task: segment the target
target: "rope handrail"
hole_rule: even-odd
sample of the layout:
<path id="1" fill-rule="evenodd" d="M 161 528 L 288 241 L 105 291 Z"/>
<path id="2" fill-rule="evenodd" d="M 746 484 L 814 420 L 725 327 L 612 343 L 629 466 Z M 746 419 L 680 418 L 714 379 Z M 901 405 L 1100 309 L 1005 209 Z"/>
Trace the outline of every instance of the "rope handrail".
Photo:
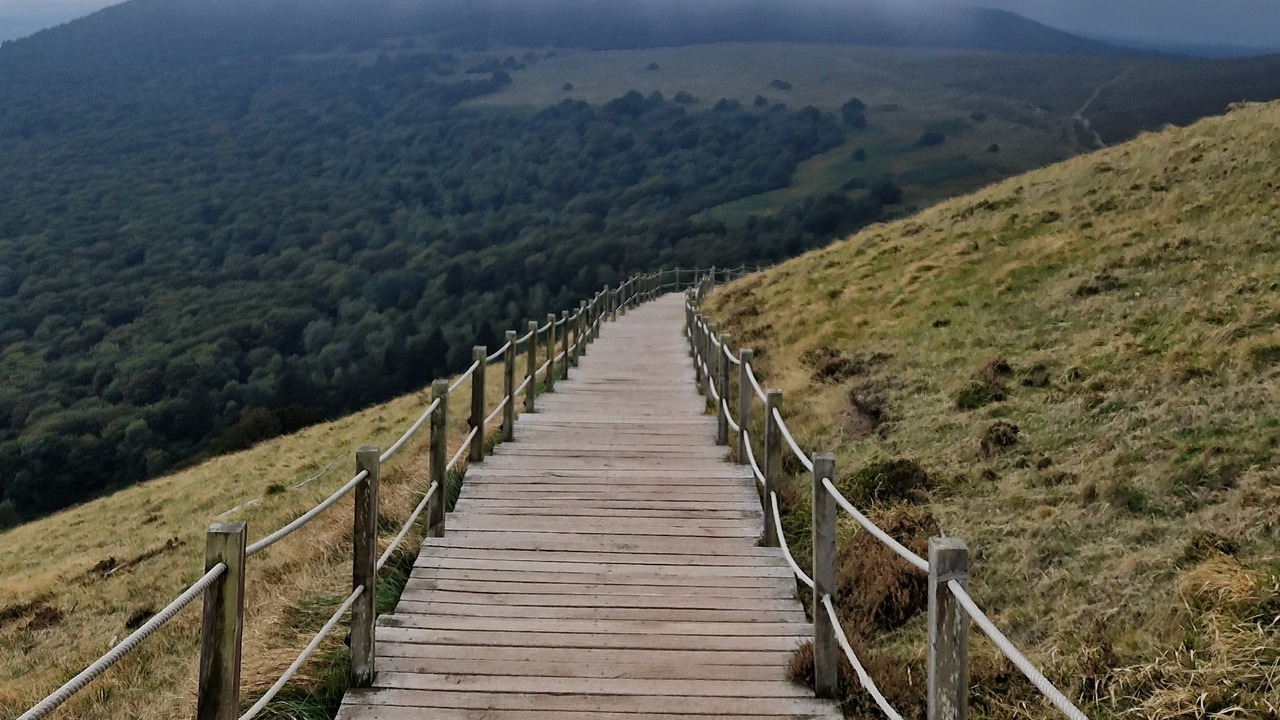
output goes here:
<path id="1" fill-rule="evenodd" d="M 507 350 L 511 348 L 513 343 L 508 342 L 492 354 L 486 357 L 486 365 L 495 363 L 504 357 Z"/>
<path id="2" fill-rule="evenodd" d="M 521 346 L 525 345 L 528 341 L 532 339 L 535 334 L 534 332 L 530 331 L 523 336 L 517 339 L 517 345 Z"/>
<path id="3" fill-rule="evenodd" d="M 722 398 L 721 401 L 721 407 L 726 419 L 728 425 L 732 432 L 737 433 L 741 431 L 741 426 L 734 421 L 732 414 L 729 409 L 728 404 L 726 399 Z"/>
<path id="4" fill-rule="evenodd" d="M 749 362 L 746 367 L 747 369 L 747 377 L 757 397 L 763 402 L 767 402 L 767 395 L 756 377 L 752 366 Z"/>
<path id="5" fill-rule="evenodd" d="M 873 523 L 854 507 L 835 487 L 830 478 L 824 478 L 822 482 L 823 486 L 836 502 L 847 512 L 866 530 L 901 557 L 921 571 L 928 572 L 928 562 L 908 549 Z"/>
<path id="6" fill-rule="evenodd" d="M 458 389 L 463 383 L 470 379 L 472 375 L 481 365 L 480 361 L 476 361 L 450 385 L 448 389 L 448 394 L 452 395 L 454 391 Z"/>
<path id="7" fill-rule="evenodd" d="M 772 509 L 772 515 L 779 544 L 785 558 L 796 576 L 800 581 L 811 589 L 815 586 L 814 582 L 798 565 L 791 554 L 781 522 L 776 492 L 771 491 L 769 495 Z"/>
<path id="8" fill-rule="evenodd" d="M 460 445 L 458 449 L 446 465 L 446 471 L 453 470 L 456 465 L 467 452 L 472 441 L 481 428 L 475 426 L 469 433 Z"/>
<path id="9" fill-rule="evenodd" d="M 485 418 L 484 423 L 486 426 L 494 420 L 505 408 L 507 404 L 511 400 L 511 396 L 505 396 L 499 403 L 495 409 Z"/>
<path id="10" fill-rule="evenodd" d="M 554 322 L 548 322 L 548 323 L 538 328 L 538 333 L 540 336 L 543 335 L 554 326 Z"/>
<path id="11" fill-rule="evenodd" d="M 302 651 L 295 660 L 276 682 L 271 687 L 250 709 L 240 716 L 239 720 L 250 720 L 263 710 L 310 657 L 333 629 L 341 618 L 351 607 L 358 598 L 367 590 L 362 584 L 353 591 Z"/>
<path id="12" fill-rule="evenodd" d="M 535 376 L 541 374 L 545 375 L 550 366 L 553 361 L 549 359 L 541 365 L 535 372 Z"/>
<path id="13" fill-rule="evenodd" d="M 891 720 L 902 720 L 901 715 L 895 711 L 884 697 L 862 664 L 850 645 L 836 614 L 830 595 L 823 595 L 821 603 L 825 609 L 835 633 L 836 640 L 845 654 L 858 677 L 862 686 L 871 696 L 883 713 Z"/>
<path id="14" fill-rule="evenodd" d="M 424 411 L 421 415 L 406 431 L 396 442 L 379 456 L 379 462 L 382 463 L 390 459 L 421 427 L 430 417 L 433 412 L 437 409 L 441 401 L 437 397 Z"/>
<path id="15" fill-rule="evenodd" d="M 521 395 L 526 390 L 532 379 L 532 376 L 526 376 L 525 380 L 521 384 L 514 392 L 515 395 Z"/>
<path id="16" fill-rule="evenodd" d="M 749 432 L 745 428 L 742 430 L 744 437 L 744 447 L 745 447 L 749 464 L 755 476 L 758 487 L 762 489 L 767 486 L 767 481 L 756 460 L 750 438 Z"/>
<path id="17" fill-rule="evenodd" d="M 376 571 L 380 572 L 407 536 L 418 518 L 428 505 L 431 497 L 439 490 L 439 483 L 432 483 L 424 495 L 422 500 L 415 508 L 406 521 L 397 535 L 383 552 L 375 566 Z"/>
<path id="18" fill-rule="evenodd" d="M 956 579 L 947 581 L 947 586 L 966 613 L 983 631 L 1004 656 L 1010 660 L 1032 683 L 1058 711 L 1071 720 L 1089 720 L 1087 716 L 1080 710 L 1047 679 L 1033 665 L 1008 639 L 980 609 L 962 585 Z"/>
<path id="19" fill-rule="evenodd" d="M 349 493 L 361 482 L 367 478 L 369 474 L 367 470 L 362 470 L 347 483 L 336 491 L 325 500 L 280 529 L 250 545 L 246 549 L 246 558 L 255 555 L 296 531 L 333 505 Z"/>
<path id="20" fill-rule="evenodd" d="M 741 366 L 741 360 L 737 357 L 733 355 L 727 344 L 723 346 L 723 355 L 732 366 Z"/>
<path id="21" fill-rule="evenodd" d="M 812 472 L 814 468 L 812 461 L 805 455 L 791 434 L 777 407 L 773 408 L 773 415 L 777 427 L 789 446 L 793 453 L 802 464 L 808 471 Z"/>
<path id="22" fill-rule="evenodd" d="M 107 670 L 113 666 L 152 634 L 162 627 L 199 596 L 229 568 L 223 563 L 218 563 L 157 614 L 66 683 L 20 716 L 17 720 L 35 720 L 46 717 Z"/>

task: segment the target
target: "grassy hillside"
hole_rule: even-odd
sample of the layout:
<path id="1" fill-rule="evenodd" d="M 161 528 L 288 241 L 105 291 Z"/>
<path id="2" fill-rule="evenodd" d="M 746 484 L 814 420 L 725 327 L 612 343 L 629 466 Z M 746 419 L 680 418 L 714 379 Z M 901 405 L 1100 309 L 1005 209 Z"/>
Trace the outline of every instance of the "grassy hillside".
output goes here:
<path id="1" fill-rule="evenodd" d="M 1021 647 L 1096 718 L 1275 718 L 1280 699 L 1275 670 L 1280 660 L 1280 544 L 1274 507 L 1280 502 L 1280 418 L 1280 207 L 1276 202 L 1280 161 L 1280 104 L 1248 106 L 1185 129 L 1172 129 L 1001 183 L 892 224 L 881 225 L 715 293 L 709 307 L 739 343 L 754 347 L 768 385 L 786 390 L 786 415 L 807 448 L 837 451 L 842 487 L 913 544 L 938 531 L 968 540 L 973 554 L 975 595 Z M 872 671 L 907 716 L 919 717 L 923 689 L 906 678 L 924 671 L 922 597 L 895 561 L 879 559 L 852 527 L 844 528 L 843 616 L 873 658 Z M 983 717 L 1055 717 L 983 641 L 976 643 L 975 702 Z M 808 479 L 798 477 L 786 497 L 793 543 L 806 546 Z"/>
<path id="2" fill-rule="evenodd" d="M 0 717 L 14 717 L 72 676 L 164 606 L 203 573 L 204 531 L 214 519 L 247 521 L 250 543 L 276 529 L 328 496 L 352 476 L 355 448 L 368 443 L 388 448 L 430 403 L 429 392 L 411 394 L 331 423 L 316 426 L 56 514 L 0 534 Z M 269 687 L 349 593 L 352 507 L 349 497 L 307 526 L 251 560 L 248 567 L 242 696 L 251 700 Z M 194 703 L 200 610 L 198 601 L 65 707 L 62 716 L 82 719 L 133 718 L 143 720 L 190 717 Z M 262 717 L 317 718 L 345 676 L 343 632 L 331 635 L 295 685 L 285 690 Z M 380 498 L 384 547 L 399 529 L 427 486 L 426 429 L 382 467 Z M 390 562 L 377 590 L 382 608 L 394 602 L 421 535 L 414 534 L 401 546 L 408 551 Z M 451 452 L 465 434 L 469 381 L 453 395 Z M 494 366 L 487 375 L 488 407 L 501 400 L 501 366 Z"/>

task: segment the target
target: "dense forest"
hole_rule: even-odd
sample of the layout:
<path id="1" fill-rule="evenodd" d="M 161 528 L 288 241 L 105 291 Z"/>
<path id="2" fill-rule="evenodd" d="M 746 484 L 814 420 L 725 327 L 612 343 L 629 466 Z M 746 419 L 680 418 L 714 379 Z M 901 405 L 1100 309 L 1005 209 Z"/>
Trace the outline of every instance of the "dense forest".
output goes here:
<path id="1" fill-rule="evenodd" d="M 697 113 L 658 95 L 627 94 L 599 107 L 570 101 L 535 112 L 464 109 L 458 103 L 510 81 L 505 69 L 466 67 L 449 53 L 405 51 L 362 65 L 348 59 L 242 59 L 66 94 L 40 87 L 7 100 L 0 126 L 0 304 L 0 513 L 11 523 L 159 473 L 207 454 L 224 451 L 400 393 L 466 364 L 473 343 L 497 345 L 497 331 L 575 304 L 580 297 L 637 269 L 775 260 L 806 249 L 879 217 L 883 203 L 901 200 L 892 182 L 877 183 L 860 199 L 816 197 L 731 234 L 722 226 L 689 220 L 703 208 L 786 185 L 799 160 L 839 145 L 845 134 L 839 118 L 812 108 L 742 107 L 729 100 Z"/>

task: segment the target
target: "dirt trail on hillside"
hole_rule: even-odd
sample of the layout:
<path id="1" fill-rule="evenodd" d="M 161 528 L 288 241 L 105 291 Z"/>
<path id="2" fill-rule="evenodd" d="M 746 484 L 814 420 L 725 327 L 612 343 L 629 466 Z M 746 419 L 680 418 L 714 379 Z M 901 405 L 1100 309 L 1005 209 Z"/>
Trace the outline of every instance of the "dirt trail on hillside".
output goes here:
<path id="1" fill-rule="evenodd" d="M 1096 145 L 1096 149 L 1106 148 L 1107 145 L 1098 132 L 1093 129 L 1090 121 L 1085 114 L 1088 109 L 1098 98 L 1105 89 L 1119 82 L 1132 73 L 1136 66 L 1127 69 L 1110 80 L 1099 85 L 1085 102 L 1073 115 L 1073 120 L 1080 124 L 1086 134 L 1092 137 Z"/>

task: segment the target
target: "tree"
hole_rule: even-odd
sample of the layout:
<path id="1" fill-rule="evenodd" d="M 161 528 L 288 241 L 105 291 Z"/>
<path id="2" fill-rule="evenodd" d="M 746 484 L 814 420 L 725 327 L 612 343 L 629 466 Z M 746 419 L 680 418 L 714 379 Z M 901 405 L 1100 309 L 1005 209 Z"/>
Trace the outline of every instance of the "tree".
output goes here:
<path id="1" fill-rule="evenodd" d="M 842 118 L 845 124 L 853 128 L 858 129 L 865 128 L 867 123 L 865 115 L 866 107 L 865 103 L 855 97 L 844 103 L 841 107 Z"/>

